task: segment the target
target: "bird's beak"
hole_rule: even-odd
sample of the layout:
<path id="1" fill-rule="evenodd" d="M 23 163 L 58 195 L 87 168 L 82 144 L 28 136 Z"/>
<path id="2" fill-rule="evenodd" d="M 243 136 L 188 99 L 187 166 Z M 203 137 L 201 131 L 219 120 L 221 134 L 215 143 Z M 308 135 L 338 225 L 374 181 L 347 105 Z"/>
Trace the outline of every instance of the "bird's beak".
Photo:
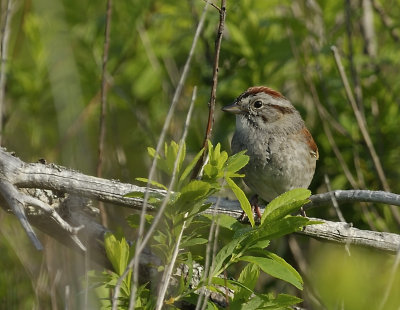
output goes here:
<path id="1" fill-rule="evenodd" d="M 233 103 L 233 104 L 226 106 L 222 108 L 222 111 L 231 113 L 236 114 L 240 114 L 244 113 L 244 112 L 237 103 Z"/>

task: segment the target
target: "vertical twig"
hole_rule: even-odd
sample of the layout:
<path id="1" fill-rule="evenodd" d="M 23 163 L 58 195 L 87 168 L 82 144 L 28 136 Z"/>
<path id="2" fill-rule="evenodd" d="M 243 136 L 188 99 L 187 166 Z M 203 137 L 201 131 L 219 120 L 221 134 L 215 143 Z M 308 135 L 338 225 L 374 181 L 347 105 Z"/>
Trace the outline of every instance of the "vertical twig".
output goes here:
<path id="1" fill-rule="evenodd" d="M 213 245 L 216 243 L 216 239 L 218 235 L 219 231 L 217 231 L 218 227 L 218 222 L 215 220 L 217 215 L 217 209 L 219 206 L 221 201 L 221 197 L 219 196 L 213 208 L 212 221 L 209 232 L 208 241 L 206 248 L 205 262 L 203 274 L 200 283 L 204 283 L 205 279 L 209 276 L 210 269 L 212 268 L 212 263 L 216 254 L 216 245 Z M 199 310 L 203 303 L 203 298 L 207 299 L 208 297 L 205 292 L 205 290 L 201 290 L 197 301 L 195 310 Z M 225 181 L 223 181 L 222 188 L 225 184 Z M 213 246 L 213 249 L 210 247 Z"/>
<path id="2" fill-rule="evenodd" d="M 288 32 L 290 45 L 294 56 L 300 69 L 305 82 L 309 89 L 311 94 L 312 99 L 322 123 L 323 129 L 334 152 L 336 157 L 340 164 L 347 179 L 353 188 L 358 188 L 357 184 L 336 143 L 331 130 L 328 123 L 334 127 L 342 134 L 346 135 L 348 133 L 344 130 L 338 122 L 335 127 L 336 120 L 332 117 L 328 117 L 329 113 L 325 110 L 320 100 L 315 84 L 310 76 L 309 71 L 302 64 L 300 58 L 299 51 L 294 39 L 292 30 L 288 28 L 287 30 Z"/>
<path id="3" fill-rule="evenodd" d="M 160 310 L 163 304 L 163 302 L 169 283 L 173 270 L 178 253 L 180 244 L 184 229 L 185 229 L 186 221 L 184 221 L 182 225 L 181 231 L 179 236 L 176 242 L 175 247 L 171 261 L 165 273 L 164 282 L 161 286 L 160 292 L 157 299 L 157 305 L 156 309 Z M 197 86 L 195 86 L 193 90 L 192 97 L 189 109 L 187 115 L 183 132 L 178 151 L 177 158 L 175 164 L 177 166 L 187 135 L 193 110 L 194 104 L 196 100 L 197 94 Z M 164 210 L 169 200 L 165 198 L 162 206 L 154 219 L 152 224 L 141 245 L 145 246 L 154 231 L 160 220 Z M 169 190 L 173 188 L 174 183 L 176 167 L 174 167 L 174 173 L 171 182 Z"/>
<path id="4" fill-rule="evenodd" d="M 343 67 L 339 53 L 336 46 L 332 46 L 331 49 L 333 53 L 338 70 L 345 89 L 346 94 L 347 98 L 351 105 L 359 128 L 369 151 L 372 159 L 379 178 L 384 190 L 390 192 L 390 187 L 388 183 L 379 158 L 377 154 L 366 126 L 366 122 L 359 110 L 350 87 L 348 80 Z M 391 205 L 390 207 L 393 215 L 397 223 L 400 224 L 400 216 L 399 212 L 396 207 Z"/>
<path id="5" fill-rule="evenodd" d="M 214 114 L 216 97 L 216 93 L 218 81 L 219 61 L 220 52 L 223 33 L 225 25 L 226 13 L 226 0 L 221 0 L 221 6 L 219 9 L 220 18 L 219 23 L 215 44 L 215 52 L 213 70 L 212 86 L 211 89 L 210 100 L 208 104 L 209 110 L 208 120 L 203 145 L 203 147 L 205 150 L 202 156 L 197 163 L 193 171 L 192 178 L 196 178 L 198 175 L 205 160 L 207 156 L 207 149 L 208 145 L 207 141 L 211 138 L 212 129 L 214 122 Z"/>
<path id="6" fill-rule="evenodd" d="M 327 189 L 330 194 L 331 201 L 336 213 L 337 213 L 338 217 L 340 221 L 346 223 L 346 229 L 349 231 L 345 246 L 345 249 L 349 257 L 350 255 L 351 257 L 350 249 L 350 245 L 351 231 L 348 229 L 352 227 L 352 224 L 347 222 L 344 217 L 339 207 L 339 205 L 333 192 L 330 185 L 330 181 L 327 175 L 325 173 L 324 177 L 325 183 L 327 187 Z"/>
<path id="7" fill-rule="evenodd" d="M 99 126 L 100 128 L 98 140 L 98 159 L 96 172 L 97 178 L 102 176 L 103 161 L 104 153 L 104 144 L 106 128 L 105 117 L 106 119 L 107 101 L 107 92 L 108 88 L 106 78 L 107 80 L 107 68 L 109 48 L 110 34 L 111 21 L 112 5 L 112 0 L 107 0 L 106 20 L 105 31 L 105 38 L 103 52 L 102 66 L 101 89 L 101 107 L 100 122 Z M 99 206 L 101 218 L 101 221 L 104 226 L 107 226 L 107 217 L 105 209 L 103 203 L 99 202 Z"/>
<path id="8" fill-rule="evenodd" d="M 139 260 L 141 253 L 140 249 L 142 242 L 144 233 L 145 219 L 149 196 L 149 189 L 151 180 L 153 179 L 157 162 L 157 156 L 155 156 L 152 162 L 148 177 L 148 182 L 146 186 L 141 214 L 137 240 L 136 241 L 136 248 L 134 256 L 129 263 L 126 269 L 117 282 L 112 299 L 112 310 L 116 310 L 118 307 L 118 299 L 120 292 L 121 285 L 123 280 L 131 270 L 133 270 L 130 301 L 130 306 L 134 307 L 134 303 L 136 298 L 136 293 L 139 276 L 138 274 L 139 270 Z M 191 48 L 178 84 L 176 89 L 167 115 L 156 147 L 156 154 L 159 154 L 165 139 L 166 132 L 171 122 L 172 117 L 174 114 L 175 108 L 182 91 L 184 83 L 185 83 L 190 66 L 200 34 L 203 28 L 208 7 L 208 2 L 206 2 L 192 42 Z"/>
<path id="9" fill-rule="evenodd" d="M 10 23 L 13 11 L 13 5 L 12 0 L 7 0 L 6 5 L 4 16 L 4 24 L 1 30 L 0 53 L 0 58 L 1 56 L 0 63 L 0 145 L 2 144 L 3 134 L 3 116 L 5 104 L 5 87 L 6 81 L 7 61 L 8 45 L 9 41 Z"/>

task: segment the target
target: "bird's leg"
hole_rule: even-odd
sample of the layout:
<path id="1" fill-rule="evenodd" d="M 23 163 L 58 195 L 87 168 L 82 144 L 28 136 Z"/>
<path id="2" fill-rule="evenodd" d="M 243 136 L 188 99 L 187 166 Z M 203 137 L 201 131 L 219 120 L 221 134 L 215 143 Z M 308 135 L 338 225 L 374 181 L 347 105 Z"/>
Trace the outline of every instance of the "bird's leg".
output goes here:
<path id="1" fill-rule="evenodd" d="M 259 219 L 261 219 L 262 215 L 261 216 L 260 208 L 258 202 L 258 195 L 256 194 L 252 196 L 249 201 L 253 212 L 256 214 Z M 238 219 L 239 221 L 243 221 L 246 215 L 244 210 Z"/>
<path id="2" fill-rule="evenodd" d="M 254 213 L 255 212 L 256 216 L 257 215 L 260 220 L 262 216 L 261 214 L 260 209 L 258 202 L 258 196 L 256 193 L 250 200 L 250 204 Z"/>
<path id="3" fill-rule="evenodd" d="M 304 217 L 307 217 L 306 213 L 303 207 L 301 207 L 300 210 L 300 215 Z"/>

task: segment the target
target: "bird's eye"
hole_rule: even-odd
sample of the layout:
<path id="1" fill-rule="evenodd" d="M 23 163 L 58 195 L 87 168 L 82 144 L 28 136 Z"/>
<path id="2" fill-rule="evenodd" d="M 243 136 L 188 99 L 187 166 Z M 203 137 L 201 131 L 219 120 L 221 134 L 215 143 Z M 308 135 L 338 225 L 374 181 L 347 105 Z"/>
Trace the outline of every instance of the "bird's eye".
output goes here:
<path id="1" fill-rule="evenodd" d="M 257 100 L 253 102 L 253 107 L 257 109 L 261 108 L 263 104 L 261 100 Z"/>

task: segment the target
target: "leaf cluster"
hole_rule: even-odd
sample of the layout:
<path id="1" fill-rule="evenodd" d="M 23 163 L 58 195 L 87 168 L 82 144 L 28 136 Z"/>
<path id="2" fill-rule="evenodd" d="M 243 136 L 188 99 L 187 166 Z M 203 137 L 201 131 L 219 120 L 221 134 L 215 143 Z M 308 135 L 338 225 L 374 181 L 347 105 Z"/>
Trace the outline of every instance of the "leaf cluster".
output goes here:
<path id="1" fill-rule="evenodd" d="M 223 292 L 222 288 L 226 287 L 234 292 L 234 298 L 229 301 L 231 309 L 287 309 L 301 300 L 296 297 L 284 294 L 259 293 L 255 292 L 255 287 L 261 271 L 286 282 L 301 290 L 303 282 L 299 273 L 282 258 L 267 249 L 271 240 L 293 232 L 312 223 L 307 218 L 289 215 L 308 202 L 310 191 L 303 189 L 296 189 L 279 196 L 267 206 L 258 226 L 255 226 L 254 219 L 250 205 L 244 193 L 232 179 L 243 177 L 240 171 L 248 162 L 248 156 L 243 152 L 230 156 L 218 144 L 214 147 L 209 141 L 207 159 L 201 178 L 192 180 L 188 178 L 196 163 L 205 150 L 200 151 L 189 163 L 185 165 L 186 153 L 185 142 L 165 144 L 164 154 L 157 154 L 154 148 L 148 148 L 149 155 L 157 161 L 159 169 L 168 174 L 171 178 L 175 175 L 177 182 L 173 186 L 168 201 L 164 202 L 164 196 L 158 193 L 150 192 L 149 202 L 158 209 L 163 203 L 167 203 L 163 218 L 152 238 L 150 246 L 153 253 L 160 258 L 162 263 L 156 268 L 161 274 L 172 261 L 175 247 L 179 247 L 179 253 L 175 263 L 176 266 L 183 264 L 189 267 L 189 272 L 178 280 L 179 285 L 170 289 L 164 302 L 170 309 L 177 308 L 180 302 L 196 303 L 199 290 L 204 289 L 213 292 Z M 216 194 L 225 187 L 230 188 L 239 200 L 252 225 L 241 224 L 235 219 L 227 215 L 213 216 L 201 213 L 211 205 L 208 201 L 209 196 Z M 116 272 L 103 274 L 103 283 L 98 285 L 108 288 L 115 286 L 116 281 L 126 268 L 134 250 L 134 246 L 129 247 L 124 239 L 118 240 L 110 234 L 105 243 L 107 254 Z M 205 262 L 204 245 L 214 241 L 209 239 L 208 233 L 213 222 L 219 225 L 230 241 L 222 246 L 213 258 L 210 270 L 205 272 L 201 280 L 194 281 L 193 267 L 194 261 Z M 144 304 L 153 305 L 154 301 L 149 286 L 142 285 L 136 304 L 140 309 Z M 123 282 L 121 299 L 119 304 L 123 309 L 129 299 L 131 275 L 130 272 Z M 222 274 L 237 263 L 246 264 L 237 279 L 223 279 Z M 127 220 L 132 229 L 138 227 L 140 219 L 137 214 L 131 214 Z M 166 185 L 140 177 L 139 181 L 145 182 L 151 186 L 168 190 Z M 146 226 L 152 225 L 154 218 L 149 213 L 146 217 Z M 134 192 L 127 196 L 144 198 L 144 193 Z M 210 308 L 218 308 L 213 302 L 207 301 Z M 179 240 L 182 230 L 185 232 Z"/>

